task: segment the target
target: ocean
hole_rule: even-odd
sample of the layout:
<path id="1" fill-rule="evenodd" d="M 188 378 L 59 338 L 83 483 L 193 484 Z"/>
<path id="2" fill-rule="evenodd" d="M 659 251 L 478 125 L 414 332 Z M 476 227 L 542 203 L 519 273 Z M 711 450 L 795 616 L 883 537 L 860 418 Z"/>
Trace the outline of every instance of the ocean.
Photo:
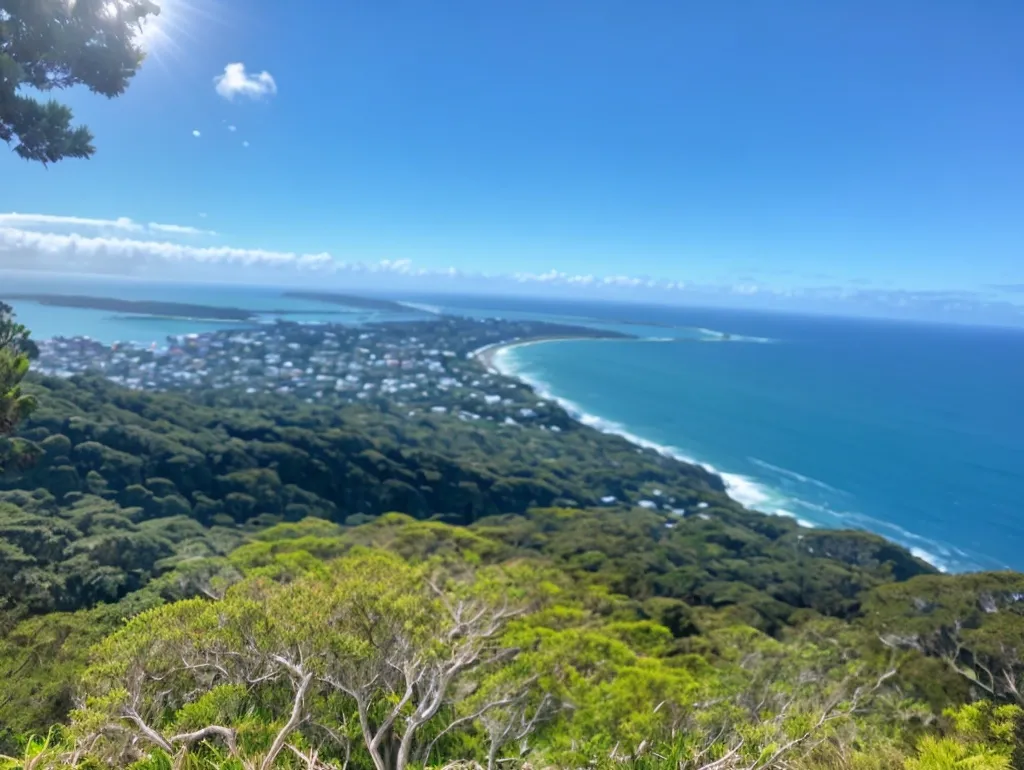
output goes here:
<path id="1" fill-rule="evenodd" d="M 573 311 L 607 319 L 629 317 L 660 326 L 619 326 L 620 331 L 643 330 L 646 341 L 563 341 L 513 347 L 498 354 L 496 366 L 522 378 L 596 428 L 620 433 L 708 467 L 723 475 L 732 497 L 752 508 L 797 519 L 808 526 L 867 529 L 900 543 L 942 570 L 1024 569 L 1024 330 L 934 325 L 692 309 L 593 305 Z M 698 327 L 731 335 L 727 342 L 711 334 L 696 338 L 660 324 Z"/>
<path id="2" fill-rule="evenodd" d="M 703 309 L 541 299 L 421 296 L 404 298 L 423 308 L 472 316 L 527 317 L 581 323 L 636 335 L 637 340 L 561 341 L 514 347 L 500 353 L 496 362 L 507 373 L 524 378 L 587 423 L 705 465 L 722 475 L 734 499 L 761 511 L 796 518 L 808 526 L 867 529 L 894 540 L 943 570 L 1024 569 L 1024 330 L 933 325 Z M 338 307 L 302 300 L 282 300 L 279 290 L 267 287 L 155 285 L 126 281 L 0 275 L 0 292 L 75 293 L 126 299 L 153 299 L 258 309 L 289 307 L 309 312 L 302 320 L 361 322 L 383 319 L 378 313 L 330 314 Z M 161 342 L 169 334 L 205 331 L 225 324 L 137 317 L 17 302 L 18 319 L 32 328 L 36 337 L 83 334 L 105 341 Z M 408 318 L 429 317 L 429 311 L 410 310 Z"/>

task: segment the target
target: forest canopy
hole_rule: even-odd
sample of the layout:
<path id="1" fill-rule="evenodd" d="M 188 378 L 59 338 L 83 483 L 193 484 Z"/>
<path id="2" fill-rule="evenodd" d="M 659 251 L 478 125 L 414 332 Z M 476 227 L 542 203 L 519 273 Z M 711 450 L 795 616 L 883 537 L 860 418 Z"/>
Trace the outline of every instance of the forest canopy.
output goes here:
<path id="1" fill-rule="evenodd" d="M 588 427 L 552 410 L 546 417 L 562 431 L 460 419 L 453 412 L 402 412 L 386 399 L 328 406 L 290 397 L 212 390 L 190 395 L 126 390 L 94 374 L 63 379 L 29 377 L 17 390 L 32 406 L 0 448 L 0 751 L 12 767 L 212 767 L 398 770 L 463 762 L 484 767 L 680 767 L 707 770 L 825 767 L 916 770 L 1020 767 L 1024 716 L 1024 578 L 1015 573 L 944 576 L 899 547 L 868 533 L 804 529 L 793 520 L 748 511 L 727 497 L 719 477 Z"/>

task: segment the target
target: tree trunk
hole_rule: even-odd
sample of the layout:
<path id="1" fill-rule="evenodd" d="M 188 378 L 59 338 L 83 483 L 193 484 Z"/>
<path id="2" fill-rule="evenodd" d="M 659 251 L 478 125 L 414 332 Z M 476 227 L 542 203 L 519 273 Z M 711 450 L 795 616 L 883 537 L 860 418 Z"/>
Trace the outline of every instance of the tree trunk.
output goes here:
<path id="1" fill-rule="evenodd" d="M 407 730 L 403 736 L 399 748 L 395 766 L 395 770 L 405 770 L 410 760 L 411 752 L 415 730 Z"/>

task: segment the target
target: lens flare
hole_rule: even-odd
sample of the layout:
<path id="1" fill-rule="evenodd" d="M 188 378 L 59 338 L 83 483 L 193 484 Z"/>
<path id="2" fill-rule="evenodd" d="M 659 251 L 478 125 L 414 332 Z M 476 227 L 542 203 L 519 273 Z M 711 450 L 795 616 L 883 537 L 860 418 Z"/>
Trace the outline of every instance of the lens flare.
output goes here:
<path id="1" fill-rule="evenodd" d="M 187 44 L 201 30 L 197 25 L 217 25 L 213 1 L 206 0 L 153 0 L 159 8 L 159 13 L 148 16 L 140 23 L 135 39 L 149 58 L 159 60 L 181 55 Z"/>
<path id="2" fill-rule="evenodd" d="M 159 13 L 149 15 L 140 23 L 136 40 L 147 54 L 157 54 L 174 44 L 173 30 L 176 24 L 180 23 L 179 15 L 181 3 L 174 0 L 160 0 L 157 4 L 159 8 Z"/>

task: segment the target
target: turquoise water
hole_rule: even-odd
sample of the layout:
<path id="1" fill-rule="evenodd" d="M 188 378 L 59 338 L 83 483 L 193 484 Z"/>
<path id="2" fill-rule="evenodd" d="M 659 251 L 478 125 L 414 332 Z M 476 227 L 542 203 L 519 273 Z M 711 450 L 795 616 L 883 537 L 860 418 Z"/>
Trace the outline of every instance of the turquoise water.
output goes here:
<path id="1" fill-rule="evenodd" d="M 1023 331 L 647 308 L 641 311 L 744 335 L 771 338 L 767 341 L 695 342 L 571 341 L 516 347 L 501 354 L 499 366 L 530 381 L 597 427 L 627 434 L 713 467 L 724 476 L 734 497 L 759 510 L 793 517 L 813 526 L 869 529 L 901 543 L 940 568 L 956 571 L 1024 566 L 1024 335 Z"/>
<path id="2" fill-rule="evenodd" d="M 255 311 L 289 310 L 302 311 L 301 315 L 286 316 L 290 320 L 308 322 L 359 323 L 378 320 L 417 320 L 428 316 L 424 313 L 410 312 L 407 316 L 391 313 L 347 312 L 340 306 L 314 301 L 283 297 L 281 288 L 206 284 L 170 283 L 155 284 L 131 280 L 99 277 L 58 277 L 0 272 L 0 300 L 7 293 L 35 293 L 72 294 L 129 300 L 153 300 L 245 309 Z M 53 307 L 27 301 L 14 302 L 18 320 L 30 328 L 35 338 L 44 339 L 59 336 L 87 336 L 105 343 L 128 341 L 143 344 L 163 344 L 167 336 L 243 327 L 246 323 L 157 318 L 101 310 Z"/>
<path id="3" fill-rule="evenodd" d="M 425 307 L 474 316 L 500 316 L 576 322 L 637 335 L 643 340 L 554 342 L 515 348 L 502 355 L 500 365 L 561 400 L 585 421 L 712 467 L 723 475 L 734 498 L 766 512 L 794 517 L 812 526 L 866 528 L 901 543 L 943 569 L 955 571 L 1024 566 L 1024 331 L 758 314 L 732 311 L 499 298 L 409 297 Z M 127 299 L 151 299 L 268 310 L 288 308 L 314 311 L 298 319 L 355 322 L 384 319 L 376 313 L 333 314 L 337 306 L 283 298 L 271 287 L 157 285 L 97 278 L 72 280 L 0 273 L 0 292 L 76 293 Z M 224 324 L 127 316 L 18 302 L 16 312 L 38 338 L 80 334 L 104 341 L 162 342 L 168 335 L 224 328 Z M 430 314 L 412 312 L 391 318 L 425 318 Z M 730 333 L 730 341 L 717 341 L 714 332 Z"/>

